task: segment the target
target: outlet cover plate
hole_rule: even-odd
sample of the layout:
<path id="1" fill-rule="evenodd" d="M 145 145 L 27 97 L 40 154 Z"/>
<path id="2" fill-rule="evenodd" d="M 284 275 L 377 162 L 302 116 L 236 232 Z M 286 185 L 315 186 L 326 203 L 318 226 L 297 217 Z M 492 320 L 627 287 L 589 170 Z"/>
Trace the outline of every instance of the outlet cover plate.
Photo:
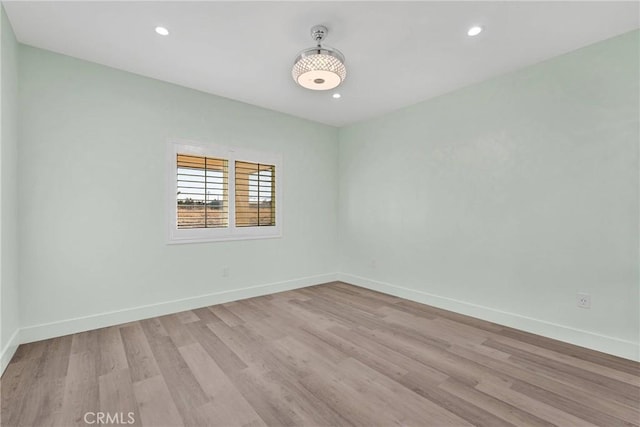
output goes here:
<path id="1" fill-rule="evenodd" d="M 591 308 L 591 296 L 590 294 L 582 293 L 578 293 L 577 296 L 577 305 L 578 307 L 587 309 Z"/>

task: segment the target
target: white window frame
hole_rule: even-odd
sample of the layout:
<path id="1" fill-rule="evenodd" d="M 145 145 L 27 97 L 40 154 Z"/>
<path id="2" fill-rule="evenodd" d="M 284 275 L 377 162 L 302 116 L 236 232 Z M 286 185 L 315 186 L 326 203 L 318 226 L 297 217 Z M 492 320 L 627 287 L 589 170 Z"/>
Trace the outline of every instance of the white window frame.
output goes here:
<path id="1" fill-rule="evenodd" d="M 167 179 L 166 183 L 167 205 L 167 244 L 175 244 L 272 238 L 282 237 L 282 155 L 277 153 L 268 153 L 216 144 L 174 139 L 167 142 Z M 177 154 L 182 154 L 223 159 L 228 160 L 228 226 L 217 228 L 204 228 L 178 229 L 177 224 Z M 275 165 L 275 202 L 276 210 L 274 226 L 253 226 L 235 227 L 235 161 Z"/>

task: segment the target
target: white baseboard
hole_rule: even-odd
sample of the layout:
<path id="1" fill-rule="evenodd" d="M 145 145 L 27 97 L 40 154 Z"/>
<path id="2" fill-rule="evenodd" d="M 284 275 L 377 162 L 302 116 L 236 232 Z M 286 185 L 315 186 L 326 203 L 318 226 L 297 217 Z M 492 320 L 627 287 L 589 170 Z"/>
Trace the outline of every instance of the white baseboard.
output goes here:
<path id="1" fill-rule="evenodd" d="M 336 280 L 336 274 L 326 274 L 300 278 L 292 280 L 218 292 L 192 297 L 101 313 L 94 315 L 63 320 L 49 323 L 27 326 L 20 329 L 20 343 L 26 343 L 91 330 L 144 319 L 159 316 L 170 314 L 202 307 L 260 296 L 330 282 Z"/>
<path id="2" fill-rule="evenodd" d="M 474 317 L 584 347 L 636 361 L 640 361 L 640 349 L 637 343 L 594 333 L 574 328 L 449 298 L 344 273 L 320 275 L 226 291 L 124 309 L 48 323 L 29 326 L 16 330 L 0 355 L 0 376 L 13 356 L 19 344 L 41 340 L 173 313 L 218 304 L 311 286 L 338 280 L 355 285 Z"/>
<path id="3" fill-rule="evenodd" d="M 15 353 L 20 343 L 19 339 L 20 337 L 20 329 L 16 329 L 7 343 L 4 348 L 2 348 L 0 355 L 0 376 L 3 374 L 5 369 L 9 363 L 11 359 Z"/>
<path id="4" fill-rule="evenodd" d="M 351 284 L 425 304 L 499 324 L 576 345 L 636 361 L 640 361 L 640 347 L 638 343 L 598 334 L 570 327 L 499 310 L 403 287 L 344 273 L 337 273 L 338 280 Z"/>

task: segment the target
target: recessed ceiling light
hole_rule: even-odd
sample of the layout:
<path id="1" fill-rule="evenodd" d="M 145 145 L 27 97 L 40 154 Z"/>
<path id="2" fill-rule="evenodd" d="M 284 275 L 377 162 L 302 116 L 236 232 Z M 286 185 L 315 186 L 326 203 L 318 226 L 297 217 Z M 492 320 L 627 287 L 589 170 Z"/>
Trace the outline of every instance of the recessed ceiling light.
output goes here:
<path id="1" fill-rule="evenodd" d="M 331 96 L 335 99 L 337 99 L 341 98 L 341 94 L 339 93 L 335 93 Z"/>
<path id="2" fill-rule="evenodd" d="M 155 32 L 160 35 L 165 36 L 167 36 L 169 33 L 168 29 L 164 27 L 160 26 L 158 26 L 155 28 Z"/>
<path id="3" fill-rule="evenodd" d="M 476 36 L 482 32 L 483 28 L 479 26 L 473 26 L 467 31 L 468 36 Z"/>

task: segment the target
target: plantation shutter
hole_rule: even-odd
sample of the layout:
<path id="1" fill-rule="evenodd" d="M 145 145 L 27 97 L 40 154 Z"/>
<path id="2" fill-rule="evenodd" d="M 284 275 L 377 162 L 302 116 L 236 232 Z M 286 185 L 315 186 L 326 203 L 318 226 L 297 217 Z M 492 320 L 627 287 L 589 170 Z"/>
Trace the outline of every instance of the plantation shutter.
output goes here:
<path id="1" fill-rule="evenodd" d="M 224 159 L 177 154 L 177 225 L 178 229 L 193 228 L 215 228 L 228 227 L 229 223 L 228 178 L 228 161 Z"/>
<path id="2" fill-rule="evenodd" d="M 276 217 L 275 212 L 276 207 L 275 204 L 276 197 L 275 166 L 265 164 L 237 161 L 235 163 L 235 226 L 237 227 L 275 226 Z"/>

